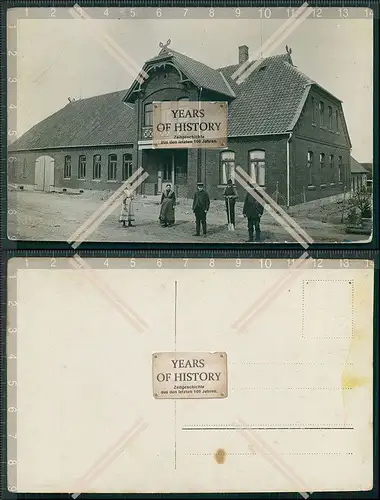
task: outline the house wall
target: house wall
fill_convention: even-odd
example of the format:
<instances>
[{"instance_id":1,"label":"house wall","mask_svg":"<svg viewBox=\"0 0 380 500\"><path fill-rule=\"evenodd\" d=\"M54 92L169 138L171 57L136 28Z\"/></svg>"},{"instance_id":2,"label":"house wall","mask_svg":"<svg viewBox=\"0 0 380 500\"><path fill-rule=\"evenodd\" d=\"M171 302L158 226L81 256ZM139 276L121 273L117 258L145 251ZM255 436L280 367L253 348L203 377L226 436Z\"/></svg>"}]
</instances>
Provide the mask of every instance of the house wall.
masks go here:
<instances>
[{"instance_id":1,"label":"house wall","mask_svg":"<svg viewBox=\"0 0 380 500\"><path fill-rule=\"evenodd\" d=\"M327 94L312 87L305 103L299 120L294 130L291 145L290 190L290 204L296 204L337 194L349 189L350 183L350 144L347 130L345 125L343 109L341 103ZM308 151L313 152L312 183L310 177L308 166ZM324 123L320 121L319 102L324 102ZM325 162L324 173L320 166L320 153L325 153ZM339 183L338 164L340 155L342 159L342 177ZM328 111L329 105L332 110L332 123L329 127ZM334 156L334 168L330 169L330 155ZM335 118L338 111L338 124Z\"/></svg>"},{"instance_id":2,"label":"house wall","mask_svg":"<svg viewBox=\"0 0 380 500\"><path fill-rule=\"evenodd\" d=\"M229 138L227 150L235 152L235 167L239 166L249 174L249 151L256 149L265 150L266 172L266 191L271 196L275 196L276 190L278 193L278 198L279 203L284 202L286 194L286 137L282 136L265 136L261 137L251 137ZM206 188L212 199L221 199L225 185L221 185L220 166L221 162L220 159L222 150L206 150L202 157L202 179L206 183ZM236 186L240 199L243 199L245 192L244 188L237 182Z\"/></svg>"},{"instance_id":3,"label":"house wall","mask_svg":"<svg viewBox=\"0 0 380 500\"><path fill-rule=\"evenodd\" d=\"M122 183L122 160L123 154L128 153L132 154L132 166L133 172L136 168L135 149L129 146L120 147L96 148L88 148L78 149L74 148L51 150L16 152L9 152L8 157L8 178L9 182L25 186L34 186L35 182L35 161L41 156L49 156L53 158L55 162L54 177L54 184L56 188L96 190L101 190L112 189ZM108 180L108 154L117 154L117 163L116 180ZM98 154L102 156L101 180L93 180L93 156ZM78 179L79 155L86 155L86 175L85 179ZM71 155L71 179L64 179L64 163L66 155ZM24 168L24 160L26 160L26 168Z\"/></svg>"}]
</instances>

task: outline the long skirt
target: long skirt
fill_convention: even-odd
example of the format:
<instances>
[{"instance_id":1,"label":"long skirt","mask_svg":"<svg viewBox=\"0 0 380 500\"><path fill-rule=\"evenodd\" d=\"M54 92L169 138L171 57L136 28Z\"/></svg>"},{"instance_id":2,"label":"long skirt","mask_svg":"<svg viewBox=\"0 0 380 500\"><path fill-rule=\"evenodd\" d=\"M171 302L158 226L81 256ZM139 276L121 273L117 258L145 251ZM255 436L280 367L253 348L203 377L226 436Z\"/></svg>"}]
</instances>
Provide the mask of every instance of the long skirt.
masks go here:
<instances>
[{"instance_id":1,"label":"long skirt","mask_svg":"<svg viewBox=\"0 0 380 500\"><path fill-rule=\"evenodd\" d=\"M134 204L132 199L131 198L127 198L125 202L122 203L120 216L119 221L121 222L126 221L130 222L135 220L134 217Z\"/></svg>"},{"instance_id":2,"label":"long skirt","mask_svg":"<svg viewBox=\"0 0 380 500\"><path fill-rule=\"evenodd\" d=\"M161 208L159 217L161 224L166 224L170 225L174 224L175 220L174 203L172 199L168 198L164 198L161 205Z\"/></svg>"}]
</instances>

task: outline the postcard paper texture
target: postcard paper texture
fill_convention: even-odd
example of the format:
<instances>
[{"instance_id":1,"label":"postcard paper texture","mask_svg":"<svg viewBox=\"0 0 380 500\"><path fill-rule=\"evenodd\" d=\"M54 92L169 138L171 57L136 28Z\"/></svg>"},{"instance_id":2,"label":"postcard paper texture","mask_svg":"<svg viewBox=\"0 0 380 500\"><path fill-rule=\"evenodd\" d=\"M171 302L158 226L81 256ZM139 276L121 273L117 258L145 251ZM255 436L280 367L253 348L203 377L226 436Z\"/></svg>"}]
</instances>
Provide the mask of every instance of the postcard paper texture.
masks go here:
<instances>
[{"instance_id":1,"label":"postcard paper texture","mask_svg":"<svg viewBox=\"0 0 380 500\"><path fill-rule=\"evenodd\" d=\"M17 294L17 411L8 425L17 425L17 492L163 492L307 492L333 490L364 490L372 488L372 360L373 268L335 268L325 269L252 269L247 261L237 270L235 260L217 261L213 269L207 261L195 259L196 263L162 260L160 269L154 260L125 261L96 259L89 260L87 269L76 269L70 259L57 259L52 269L50 259L28 259L28 269L23 259L11 259L9 269L9 295ZM161 385L168 394L160 396L152 374L192 373L194 380L178 381L178 386L201 385L218 392L216 397L173 395L173 375ZM214 374L211 381L195 380L194 374Z\"/></svg>"}]
</instances>

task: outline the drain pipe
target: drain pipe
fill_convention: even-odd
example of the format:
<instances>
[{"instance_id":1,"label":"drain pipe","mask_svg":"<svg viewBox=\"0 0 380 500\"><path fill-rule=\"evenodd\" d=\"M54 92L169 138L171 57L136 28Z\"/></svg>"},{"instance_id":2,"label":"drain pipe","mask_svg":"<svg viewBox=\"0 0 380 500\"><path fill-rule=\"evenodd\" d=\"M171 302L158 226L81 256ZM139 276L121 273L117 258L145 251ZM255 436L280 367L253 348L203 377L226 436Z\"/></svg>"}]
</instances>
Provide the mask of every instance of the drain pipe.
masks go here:
<instances>
[{"instance_id":1,"label":"drain pipe","mask_svg":"<svg viewBox=\"0 0 380 500\"><path fill-rule=\"evenodd\" d=\"M198 159L197 174L197 182L202 182L202 152L201 148L198 148L197 161ZM198 97L198 107L200 110L201 102L201 97L203 89L203 87L201 87L199 88ZM199 121L200 123L200 119L199 117ZM206 186L205 184L205 188L206 190Z\"/></svg>"},{"instance_id":2,"label":"drain pipe","mask_svg":"<svg viewBox=\"0 0 380 500\"><path fill-rule=\"evenodd\" d=\"M294 132L290 132L289 134L289 138L287 140L287 191L286 195L287 207L288 209L290 205L290 144L292 139L293 133Z\"/></svg>"}]
</instances>

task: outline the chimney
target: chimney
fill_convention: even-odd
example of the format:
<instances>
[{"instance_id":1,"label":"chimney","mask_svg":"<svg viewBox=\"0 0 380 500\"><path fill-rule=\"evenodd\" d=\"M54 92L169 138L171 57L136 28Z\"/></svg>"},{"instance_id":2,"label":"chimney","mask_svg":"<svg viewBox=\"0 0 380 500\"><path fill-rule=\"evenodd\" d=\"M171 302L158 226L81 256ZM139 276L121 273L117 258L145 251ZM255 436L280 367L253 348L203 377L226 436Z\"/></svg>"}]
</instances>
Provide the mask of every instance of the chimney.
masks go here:
<instances>
[{"instance_id":1,"label":"chimney","mask_svg":"<svg viewBox=\"0 0 380 500\"><path fill-rule=\"evenodd\" d=\"M242 64L246 62L249 58L249 51L248 46L244 45L238 47L239 53L239 64Z\"/></svg>"}]
</instances>

